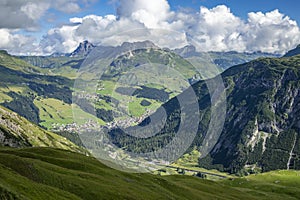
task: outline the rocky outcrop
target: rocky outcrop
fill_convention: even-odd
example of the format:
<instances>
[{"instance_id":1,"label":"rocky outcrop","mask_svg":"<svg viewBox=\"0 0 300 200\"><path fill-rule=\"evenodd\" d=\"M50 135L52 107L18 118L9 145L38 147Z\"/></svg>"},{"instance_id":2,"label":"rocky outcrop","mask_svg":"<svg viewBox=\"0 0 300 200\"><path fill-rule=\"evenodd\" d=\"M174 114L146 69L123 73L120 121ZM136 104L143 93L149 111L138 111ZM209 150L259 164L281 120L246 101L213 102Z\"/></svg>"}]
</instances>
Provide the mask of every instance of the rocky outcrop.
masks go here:
<instances>
[{"instance_id":1,"label":"rocky outcrop","mask_svg":"<svg viewBox=\"0 0 300 200\"><path fill-rule=\"evenodd\" d=\"M84 57L88 55L95 47L95 45L94 45L88 41L87 40L82 42L81 42L77 48L68 56L71 57Z\"/></svg>"},{"instance_id":2,"label":"rocky outcrop","mask_svg":"<svg viewBox=\"0 0 300 200\"><path fill-rule=\"evenodd\" d=\"M217 144L210 154L206 158L198 160L201 167L214 168L235 173L242 171L246 173L253 170L252 166L255 166L257 171L266 171L278 169L287 169L300 169L299 151L300 143L299 127L300 113L300 95L299 91L300 81L300 56L292 58L272 59L261 59L239 66L234 67L226 71L222 74L225 84L232 90L227 90L227 102L228 108L225 124L220 138ZM251 166L248 170L247 166Z\"/></svg>"}]
</instances>

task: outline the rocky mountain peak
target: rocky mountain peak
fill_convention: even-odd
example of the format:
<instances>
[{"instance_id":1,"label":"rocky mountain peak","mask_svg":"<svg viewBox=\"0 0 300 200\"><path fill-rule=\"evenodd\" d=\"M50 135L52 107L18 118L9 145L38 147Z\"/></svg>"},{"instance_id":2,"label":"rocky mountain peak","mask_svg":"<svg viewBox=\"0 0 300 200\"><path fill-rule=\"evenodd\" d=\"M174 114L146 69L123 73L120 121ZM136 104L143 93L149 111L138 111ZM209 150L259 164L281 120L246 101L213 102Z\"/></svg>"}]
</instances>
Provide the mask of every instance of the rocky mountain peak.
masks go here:
<instances>
[{"instance_id":1,"label":"rocky mountain peak","mask_svg":"<svg viewBox=\"0 0 300 200\"><path fill-rule=\"evenodd\" d=\"M154 43L148 40L141 42L132 42L134 43L124 42L121 46L121 48L128 51L129 50L141 49L150 48L158 48Z\"/></svg>"},{"instance_id":2,"label":"rocky mountain peak","mask_svg":"<svg viewBox=\"0 0 300 200\"><path fill-rule=\"evenodd\" d=\"M183 48L175 49L174 52L183 57L189 57L193 56L197 54L196 49L196 47L192 45L189 45L185 46Z\"/></svg>"},{"instance_id":3,"label":"rocky mountain peak","mask_svg":"<svg viewBox=\"0 0 300 200\"><path fill-rule=\"evenodd\" d=\"M95 48L96 46L89 42L90 41L84 40L86 41L81 42L77 48L68 56L73 57L77 57L84 56L88 55L91 51L91 50Z\"/></svg>"}]
</instances>

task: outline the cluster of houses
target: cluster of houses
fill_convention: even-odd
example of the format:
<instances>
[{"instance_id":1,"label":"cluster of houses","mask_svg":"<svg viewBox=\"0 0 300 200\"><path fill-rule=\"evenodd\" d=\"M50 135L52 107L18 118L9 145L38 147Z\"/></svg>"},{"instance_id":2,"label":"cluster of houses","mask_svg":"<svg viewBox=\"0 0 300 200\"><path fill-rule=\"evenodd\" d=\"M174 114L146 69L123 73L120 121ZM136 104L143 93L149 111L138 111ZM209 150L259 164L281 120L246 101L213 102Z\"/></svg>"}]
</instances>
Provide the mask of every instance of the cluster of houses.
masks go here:
<instances>
[{"instance_id":1,"label":"cluster of houses","mask_svg":"<svg viewBox=\"0 0 300 200\"><path fill-rule=\"evenodd\" d=\"M89 120L85 123L80 125L78 123L74 122L70 124L63 124L53 123L52 126L52 131L57 132L63 132L78 133L84 130L85 132L89 132L97 130L98 131L102 130L104 128L111 130L111 129L119 127L124 128L126 128L133 125L141 123L142 121L152 113L149 109L142 116L138 117L129 117L124 119L114 120L111 122L107 123L104 125L102 125L97 122L93 120Z\"/></svg>"},{"instance_id":2,"label":"cluster of houses","mask_svg":"<svg viewBox=\"0 0 300 200\"><path fill-rule=\"evenodd\" d=\"M102 127L99 123L92 120L88 120L87 122L81 125L78 125L78 124L74 122L70 124L58 124L56 123L52 124L52 131L57 132L63 132L78 133L82 130L88 131L100 130Z\"/></svg>"}]
</instances>

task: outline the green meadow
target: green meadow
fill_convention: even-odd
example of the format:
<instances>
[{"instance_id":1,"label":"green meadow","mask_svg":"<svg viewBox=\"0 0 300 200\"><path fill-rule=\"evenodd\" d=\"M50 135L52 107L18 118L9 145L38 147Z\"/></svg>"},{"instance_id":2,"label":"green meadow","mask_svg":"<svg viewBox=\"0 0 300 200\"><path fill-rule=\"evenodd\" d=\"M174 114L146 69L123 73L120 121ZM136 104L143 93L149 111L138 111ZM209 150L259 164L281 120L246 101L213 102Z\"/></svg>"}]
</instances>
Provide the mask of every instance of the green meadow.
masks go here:
<instances>
[{"instance_id":1,"label":"green meadow","mask_svg":"<svg viewBox=\"0 0 300 200\"><path fill-rule=\"evenodd\" d=\"M94 158L63 150L47 148L36 148L20 149L0 148L0 199L53 199L57 200L62 199L227 199L298 199L300 195L300 171L278 171L238 178L239 177L216 181L212 181L190 176L181 175L159 176L160 175L126 173L109 168Z\"/></svg>"}]
</instances>

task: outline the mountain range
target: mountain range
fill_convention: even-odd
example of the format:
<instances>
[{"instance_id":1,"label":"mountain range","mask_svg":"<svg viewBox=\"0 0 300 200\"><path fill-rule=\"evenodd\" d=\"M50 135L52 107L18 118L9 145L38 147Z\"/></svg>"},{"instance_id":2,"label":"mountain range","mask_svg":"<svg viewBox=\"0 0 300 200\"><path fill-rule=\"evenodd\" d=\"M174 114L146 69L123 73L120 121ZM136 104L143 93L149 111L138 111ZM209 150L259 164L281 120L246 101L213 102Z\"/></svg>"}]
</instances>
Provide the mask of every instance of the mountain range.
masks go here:
<instances>
[{"instance_id":1,"label":"mountain range","mask_svg":"<svg viewBox=\"0 0 300 200\"><path fill-rule=\"evenodd\" d=\"M221 75L226 88L227 100L227 111L225 123L221 136L211 152L206 157L199 160L199 167L214 168L232 173L260 171L269 171L275 169L299 169L299 126L298 122L299 112L299 61L299 46L281 58L259 58L249 62L231 67L224 71ZM20 57L12 56L4 51L0 51L1 73L3 77L1 81L1 105L17 113L31 121L42 126L49 128L56 122L73 123L69 110L72 105L72 93L73 81L66 69L73 69L75 74L86 56L112 60L109 64L106 79L103 83L105 91L99 93L98 98L107 102L97 108L97 116L102 123L111 121L110 113L113 108L112 99L105 89L105 85L115 83L114 79L117 75L131 70L135 67L149 61L168 65L173 62L177 64L176 68L186 75L187 79L195 75L189 71L189 59L205 54L196 51L195 47L189 46L177 50L162 49L149 41L133 43L125 43L117 47L96 46L84 40L74 52L68 55L43 57ZM202 121L200 122L198 134L193 144L195 148L200 148L208 126L210 109L211 104L208 89L204 80L200 80L192 86L198 97ZM240 62L259 56L275 56L270 54L256 53L251 54L232 52L209 52L210 56L220 59L231 59L230 63L235 63L237 57L244 57L237 62ZM148 106L158 100L144 95L151 92L161 95L172 94L163 88L156 86L139 88L135 97L138 104L143 100L148 100ZM170 127L176 127L175 122L179 122L175 114L178 108L174 104L174 98L167 102L172 95L155 104L152 109L156 109L161 105L175 115ZM87 116L93 115L78 103L77 110ZM122 145L122 134L115 138L115 133L111 135L117 145ZM127 145L128 149L134 151L136 147L134 142ZM144 105L133 104L137 110L144 109ZM126 94L122 94L120 86L118 92L126 98ZM136 111L132 115L141 116ZM158 135L170 134L162 132ZM179 89L173 96L179 94ZM224 70L228 67L220 67ZM153 141L142 141L145 143Z\"/></svg>"},{"instance_id":2,"label":"mountain range","mask_svg":"<svg viewBox=\"0 0 300 200\"><path fill-rule=\"evenodd\" d=\"M136 42L130 43L126 42L119 46L114 47L110 46L98 46L93 44L86 40L80 43L78 47L71 53L55 53L49 56L21 56L20 58L25 60L34 66L38 66L44 68L49 68L58 67L66 63L60 63L64 60L80 60L88 55L94 50L93 54L98 56L102 55L103 58L114 57L126 52L133 50L154 48L155 50L160 48L150 41ZM247 53L231 51L227 52L198 52L195 46L191 45L186 46L178 49L174 49L170 50L165 48L164 50L171 51L180 56L186 59L195 57L205 59L210 58L215 65L219 67L222 71L232 66L244 63L255 59L261 57L280 57L280 54L275 54L259 52Z\"/></svg>"},{"instance_id":3,"label":"mountain range","mask_svg":"<svg viewBox=\"0 0 300 200\"><path fill-rule=\"evenodd\" d=\"M179 49L174 49L173 51L177 54L183 57L183 58L190 59L194 57L207 58L205 59L210 58L215 65L220 68L221 71L225 70L232 66L245 63L258 58L261 57L280 57L280 54L275 54L260 52L254 52L250 53L244 52L243 53L234 51L222 52L216 52L212 51L208 52L198 52L195 46L191 45L188 45L184 47Z\"/></svg>"}]
</instances>

